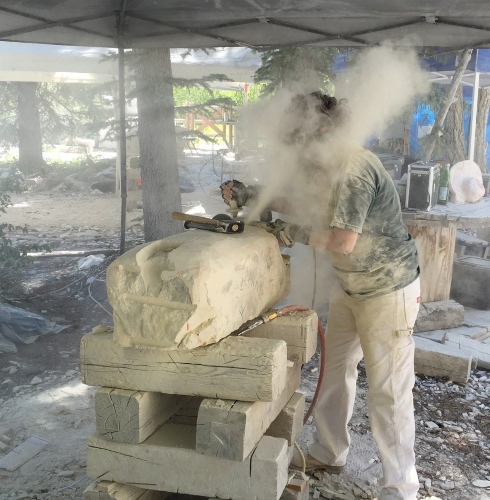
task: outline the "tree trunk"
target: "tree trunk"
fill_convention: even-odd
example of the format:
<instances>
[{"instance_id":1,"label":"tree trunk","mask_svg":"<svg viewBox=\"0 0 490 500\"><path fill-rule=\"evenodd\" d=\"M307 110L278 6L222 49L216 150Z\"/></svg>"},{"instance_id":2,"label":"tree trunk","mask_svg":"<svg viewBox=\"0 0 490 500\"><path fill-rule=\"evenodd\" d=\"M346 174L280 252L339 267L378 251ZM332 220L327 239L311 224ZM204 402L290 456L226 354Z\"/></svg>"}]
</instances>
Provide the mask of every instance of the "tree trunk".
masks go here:
<instances>
[{"instance_id":1,"label":"tree trunk","mask_svg":"<svg viewBox=\"0 0 490 500\"><path fill-rule=\"evenodd\" d=\"M19 153L19 169L25 174L32 174L37 172L44 167L44 163L42 152L42 143L39 111L37 91L38 84L34 82L17 82L18 102L18 131Z\"/></svg>"},{"instance_id":2,"label":"tree trunk","mask_svg":"<svg viewBox=\"0 0 490 500\"><path fill-rule=\"evenodd\" d=\"M456 91L455 100L449 109L444 125L445 152L449 162L452 165L467 158L465 146L464 127L463 102L463 95L462 86L460 85Z\"/></svg>"},{"instance_id":3,"label":"tree trunk","mask_svg":"<svg viewBox=\"0 0 490 500\"><path fill-rule=\"evenodd\" d=\"M475 146L475 155L474 160L479 166L483 173L487 173L486 151L488 144L486 140L486 136L490 105L490 88L480 88L479 93L477 107L476 129Z\"/></svg>"},{"instance_id":4,"label":"tree trunk","mask_svg":"<svg viewBox=\"0 0 490 500\"><path fill-rule=\"evenodd\" d=\"M173 235L182 231L182 223L172 220L171 215L172 211L181 211L181 201L174 118L174 107L170 53L169 49L134 49L138 116L138 133L140 149L140 159L143 196L144 230L146 241L152 241Z\"/></svg>"},{"instance_id":5,"label":"tree trunk","mask_svg":"<svg viewBox=\"0 0 490 500\"><path fill-rule=\"evenodd\" d=\"M472 54L472 49L466 49L461 53L459 62L450 84L447 89L444 100L437 116L431 132L428 138L423 159L425 162L430 160L438 139L447 114L452 103L453 103L456 91L460 84L463 76Z\"/></svg>"}]
</instances>

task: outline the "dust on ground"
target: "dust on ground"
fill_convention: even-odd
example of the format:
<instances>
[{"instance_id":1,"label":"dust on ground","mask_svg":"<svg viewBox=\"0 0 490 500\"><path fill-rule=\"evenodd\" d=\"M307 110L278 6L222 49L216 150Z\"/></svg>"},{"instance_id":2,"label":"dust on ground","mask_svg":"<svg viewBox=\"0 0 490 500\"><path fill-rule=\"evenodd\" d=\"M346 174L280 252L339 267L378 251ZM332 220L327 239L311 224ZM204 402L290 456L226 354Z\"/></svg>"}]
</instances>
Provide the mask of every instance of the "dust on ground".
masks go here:
<instances>
[{"instance_id":1,"label":"dust on ground","mask_svg":"<svg viewBox=\"0 0 490 500\"><path fill-rule=\"evenodd\" d=\"M112 324L111 309L106 297L104 280L106 268L115 256L107 256L101 264L79 271L77 257L39 257L29 266L18 271L1 271L0 282L11 304L39 314L67 328L59 334L42 336L30 345L17 344L17 352L0 354L0 457L33 435L45 439L50 443L42 452L11 473L0 468L0 500L22 498L64 500L82 498L82 492L91 481L86 476L85 456L88 437L95 430L94 389L81 384L79 349L81 337L99 324ZM467 386L418 376L414 393L417 430L416 450L421 487L419 498L435 497L449 500L490 499L490 489L473 487L473 480L490 481L490 452L488 439L490 432L490 375L485 370L473 371ZM31 232L12 234L13 239L50 244L56 250L72 250L117 249L119 245L120 201L115 195L85 192L28 192L11 197L15 206L9 210L4 220L17 225L29 224ZM365 396L367 387L365 374L361 363L355 410L351 423L352 445L345 473L338 476L317 472L312 475L310 498L374 498L379 491L378 481L383 473L369 425ZM195 188L195 192L183 194L184 209L197 214L214 214L224 210L217 186L221 180L221 164L216 162L214 168L209 154L188 155L185 172ZM303 369L302 389L311 403L319 372L317 354ZM141 231L132 221L142 214L137 210L128 214L127 248L143 242ZM300 441L303 445L312 438L313 428L310 422L305 427ZM247 171L231 173L247 182ZM172 495L177 500L192 498L187 495Z\"/></svg>"}]
</instances>

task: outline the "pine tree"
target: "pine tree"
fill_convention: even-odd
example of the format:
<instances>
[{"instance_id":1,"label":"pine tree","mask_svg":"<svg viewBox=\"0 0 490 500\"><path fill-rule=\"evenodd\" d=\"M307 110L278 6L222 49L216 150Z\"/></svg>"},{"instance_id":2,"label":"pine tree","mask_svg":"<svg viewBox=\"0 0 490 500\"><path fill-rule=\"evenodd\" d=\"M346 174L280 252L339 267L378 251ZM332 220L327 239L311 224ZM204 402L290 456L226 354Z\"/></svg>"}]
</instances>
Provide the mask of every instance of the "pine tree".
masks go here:
<instances>
[{"instance_id":1,"label":"pine tree","mask_svg":"<svg viewBox=\"0 0 490 500\"><path fill-rule=\"evenodd\" d=\"M330 81L332 66L336 55L340 52L338 48L308 47L291 47L289 48L272 49L260 51L262 64L255 74L255 82L264 82L262 94L266 96L274 94L278 89L285 88L293 91L304 90L304 84L308 85L312 91L320 89L325 90Z\"/></svg>"}]
</instances>

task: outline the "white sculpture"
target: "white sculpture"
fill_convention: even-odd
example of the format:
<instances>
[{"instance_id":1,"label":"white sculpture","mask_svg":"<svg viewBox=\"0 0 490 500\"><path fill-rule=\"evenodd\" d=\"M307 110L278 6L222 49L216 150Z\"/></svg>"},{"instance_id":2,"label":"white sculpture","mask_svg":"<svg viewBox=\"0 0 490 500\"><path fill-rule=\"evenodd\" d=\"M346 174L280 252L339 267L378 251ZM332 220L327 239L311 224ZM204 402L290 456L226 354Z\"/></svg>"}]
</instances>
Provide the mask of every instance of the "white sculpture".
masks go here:
<instances>
[{"instance_id":1,"label":"white sculpture","mask_svg":"<svg viewBox=\"0 0 490 500\"><path fill-rule=\"evenodd\" d=\"M289 291L289 267L281 255L276 238L262 229L247 226L242 234L222 234L199 230L187 231L169 238L136 247L115 260L108 268L106 281L109 300L114 310L114 337L117 342L126 346L157 347L170 349L183 348L189 349L217 342L249 320L254 318L283 298Z\"/></svg>"},{"instance_id":2,"label":"white sculpture","mask_svg":"<svg viewBox=\"0 0 490 500\"><path fill-rule=\"evenodd\" d=\"M455 203L473 203L479 201L485 194L481 170L475 162L469 160L465 160L457 163L450 168L450 183L451 201Z\"/></svg>"}]
</instances>

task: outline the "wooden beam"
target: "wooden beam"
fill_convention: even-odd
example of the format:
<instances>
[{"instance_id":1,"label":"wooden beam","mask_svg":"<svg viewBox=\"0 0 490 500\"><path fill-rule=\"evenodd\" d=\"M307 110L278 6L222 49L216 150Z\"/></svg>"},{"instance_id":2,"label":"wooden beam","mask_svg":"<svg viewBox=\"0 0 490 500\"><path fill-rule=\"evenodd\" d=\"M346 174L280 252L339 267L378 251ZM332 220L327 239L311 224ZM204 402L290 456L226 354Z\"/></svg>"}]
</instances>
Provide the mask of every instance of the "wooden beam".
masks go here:
<instances>
[{"instance_id":1,"label":"wooden beam","mask_svg":"<svg viewBox=\"0 0 490 500\"><path fill-rule=\"evenodd\" d=\"M190 426L164 424L142 444L128 444L108 441L96 435L89 437L87 456L87 475L92 478L121 482L143 488L211 497L235 499L253 498L257 500L278 500L288 481L288 468L287 445L286 440L264 436L249 456L242 462L225 460L200 454L195 449L195 429Z\"/></svg>"},{"instance_id":2,"label":"wooden beam","mask_svg":"<svg viewBox=\"0 0 490 500\"><path fill-rule=\"evenodd\" d=\"M306 364L316 352L318 333L318 317L315 311L311 310L307 311L297 311L277 318L269 322L259 326L246 333L245 336L250 337L256 337L272 339L282 339L287 343L288 349L288 359L295 362L298 361L302 364Z\"/></svg>"},{"instance_id":3,"label":"wooden beam","mask_svg":"<svg viewBox=\"0 0 490 500\"><path fill-rule=\"evenodd\" d=\"M288 370L286 386L280 395L272 402L257 402L253 403L233 400L225 401L218 399L204 399L199 409L196 432L196 450L202 454L229 460L243 461L257 444L265 432L283 409L299 386L301 382L301 363L297 363Z\"/></svg>"},{"instance_id":4,"label":"wooden beam","mask_svg":"<svg viewBox=\"0 0 490 500\"><path fill-rule=\"evenodd\" d=\"M186 349L170 350L151 348L122 347L114 341L112 333L91 333L81 338L81 360L82 382L88 385L155 392L226 399L238 399L242 401L273 401L284 389L286 382L287 356L287 347L285 341L242 337L228 337L215 344L191 350Z\"/></svg>"},{"instance_id":5,"label":"wooden beam","mask_svg":"<svg viewBox=\"0 0 490 500\"><path fill-rule=\"evenodd\" d=\"M99 434L106 439L127 443L141 443L189 400L191 396L183 396L143 391L135 391L102 387L95 394L96 429Z\"/></svg>"},{"instance_id":6,"label":"wooden beam","mask_svg":"<svg viewBox=\"0 0 490 500\"><path fill-rule=\"evenodd\" d=\"M286 439L289 445L293 445L295 441L299 438L303 428L303 421L305 413L305 395L300 392L296 392L291 398L267 430L265 434L269 436Z\"/></svg>"}]
</instances>

